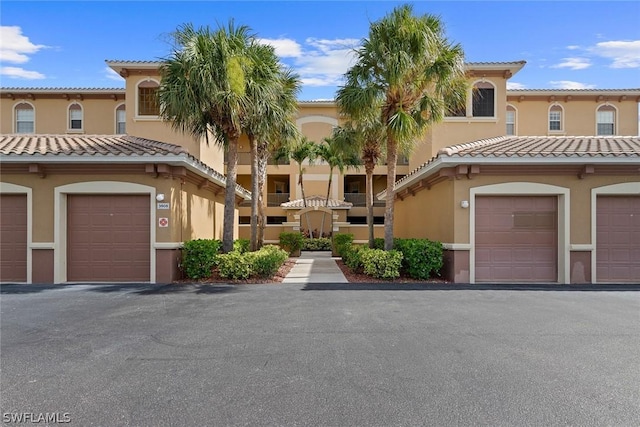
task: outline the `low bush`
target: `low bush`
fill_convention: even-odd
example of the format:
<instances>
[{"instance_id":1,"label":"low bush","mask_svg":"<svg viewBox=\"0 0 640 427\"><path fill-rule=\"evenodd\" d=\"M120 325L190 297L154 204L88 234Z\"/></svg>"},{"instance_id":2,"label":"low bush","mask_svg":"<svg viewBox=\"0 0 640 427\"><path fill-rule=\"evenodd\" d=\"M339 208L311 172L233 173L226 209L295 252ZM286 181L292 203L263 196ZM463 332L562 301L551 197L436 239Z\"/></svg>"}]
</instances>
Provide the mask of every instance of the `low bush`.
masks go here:
<instances>
[{"instance_id":1,"label":"low bush","mask_svg":"<svg viewBox=\"0 0 640 427\"><path fill-rule=\"evenodd\" d=\"M374 238L374 249L379 249L384 250L384 238Z\"/></svg>"},{"instance_id":2,"label":"low bush","mask_svg":"<svg viewBox=\"0 0 640 427\"><path fill-rule=\"evenodd\" d=\"M313 251L331 251L331 238L303 238L303 242L301 248L302 250Z\"/></svg>"},{"instance_id":3,"label":"low bush","mask_svg":"<svg viewBox=\"0 0 640 427\"><path fill-rule=\"evenodd\" d=\"M184 243L182 250L182 268L186 277L190 279L210 278L212 269L216 266L217 260L217 256L222 246L222 242L218 240L208 239L196 239Z\"/></svg>"},{"instance_id":4,"label":"low bush","mask_svg":"<svg viewBox=\"0 0 640 427\"><path fill-rule=\"evenodd\" d=\"M295 253L301 250L303 242L303 237L301 233L297 232L282 232L279 236L279 241L280 247L289 252L289 254Z\"/></svg>"},{"instance_id":5,"label":"low bush","mask_svg":"<svg viewBox=\"0 0 640 427\"><path fill-rule=\"evenodd\" d=\"M397 250L386 251L379 249L372 249L366 248L361 251L361 260L365 274L382 279L394 279L400 277L400 269L402 265L403 254Z\"/></svg>"},{"instance_id":6,"label":"low bush","mask_svg":"<svg viewBox=\"0 0 640 427\"><path fill-rule=\"evenodd\" d=\"M362 267L361 252L362 254L363 247L359 245L347 244L342 246L342 257L343 261L348 268L355 272L360 270Z\"/></svg>"},{"instance_id":7,"label":"low bush","mask_svg":"<svg viewBox=\"0 0 640 427\"><path fill-rule=\"evenodd\" d=\"M242 279L246 279L250 277L252 273L252 266L250 257L237 251L232 251L228 253L218 255L218 271L221 277L237 280Z\"/></svg>"},{"instance_id":8,"label":"low bush","mask_svg":"<svg viewBox=\"0 0 640 427\"><path fill-rule=\"evenodd\" d=\"M233 250L241 253L245 253L249 251L250 247L250 240L248 239L237 239L236 241L235 239L233 246Z\"/></svg>"},{"instance_id":9,"label":"low bush","mask_svg":"<svg viewBox=\"0 0 640 427\"><path fill-rule=\"evenodd\" d=\"M335 249L337 254L342 257L343 256L342 251L346 246L351 246L353 241L354 235L352 234L337 234L333 236L333 246Z\"/></svg>"},{"instance_id":10,"label":"low bush","mask_svg":"<svg viewBox=\"0 0 640 427\"><path fill-rule=\"evenodd\" d=\"M248 252L243 255L249 262L251 269L251 275L256 275L262 277L269 277L274 275L288 258L288 252L274 245L265 245L260 250L253 252Z\"/></svg>"},{"instance_id":11,"label":"low bush","mask_svg":"<svg viewBox=\"0 0 640 427\"><path fill-rule=\"evenodd\" d=\"M443 247L440 242L432 241L425 239L400 239L398 238L394 240L394 248L403 254L402 268L410 277L418 279L427 279L433 276L438 275L443 265Z\"/></svg>"}]
</instances>

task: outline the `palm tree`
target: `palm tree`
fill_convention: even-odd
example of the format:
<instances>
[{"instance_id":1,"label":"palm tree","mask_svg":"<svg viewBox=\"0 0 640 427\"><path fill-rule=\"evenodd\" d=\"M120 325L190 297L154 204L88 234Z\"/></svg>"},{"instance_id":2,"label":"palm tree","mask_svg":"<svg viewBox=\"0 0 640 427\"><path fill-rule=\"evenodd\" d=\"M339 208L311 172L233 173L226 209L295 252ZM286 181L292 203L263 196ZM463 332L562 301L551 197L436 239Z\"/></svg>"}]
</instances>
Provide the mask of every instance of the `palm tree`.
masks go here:
<instances>
[{"instance_id":1,"label":"palm tree","mask_svg":"<svg viewBox=\"0 0 640 427\"><path fill-rule=\"evenodd\" d=\"M303 166L303 164L306 159L311 166L317 157L317 154L316 144L312 141L303 136L296 141L291 147L289 153L289 157L297 163L298 167L298 185L300 185L304 208L307 207L305 191L304 190L304 184L303 177L306 170ZM311 231L308 215L306 214L308 230Z\"/></svg>"},{"instance_id":2,"label":"palm tree","mask_svg":"<svg viewBox=\"0 0 640 427\"><path fill-rule=\"evenodd\" d=\"M353 144L350 133L347 128L335 127L331 137L324 138L323 143L317 146L317 156L329 166L329 175L325 203L325 207L328 206L332 183L333 171L336 167L342 176L346 168L353 167L357 167L360 163L357 150L357 146ZM320 238L323 234L325 215L323 211L323 218L321 223Z\"/></svg>"},{"instance_id":3,"label":"palm tree","mask_svg":"<svg viewBox=\"0 0 640 427\"><path fill-rule=\"evenodd\" d=\"M198 138L205 137L208 143L210 132L218 144L222 144L228 152L223 231L223 251L228 252L233 249L233 239L236 181L238 143L242 130L243 121L251 109L251 100L248 89L252 83L253 69L261 64L254 63L256 56L251 54L250 49L254 37L247 26L235 26L231 20L227 28L220 26L215 32L206 27L196 29L190 24L179 27L174 34L175 45L173 51L160 68L162 81L158 94L161 116L170 122L174 129L189 133Z\"/></svg>"},{"instance_id":4,"label":"palm tree","mask_svg":"<svg viewBox=\"0 0 640 427\"><path fill-rule=\"evenodd\" d=\"M264 218L260 222L260 213L264 216L264 205L261 210L259 205L264 203L262 192L266 178L266 167L269 155L269 149L270 141L274 142L281 138L285 138L297 130L293 122L297 107L296 96L300 86L298 77L288 70L281 66L272 46L260 44L253 42L250 51L254 58L254 63L260 65L253 68L254 73L248 86L251 100L251 113L246 116L243 126L250 142L252 186L251 221L251 250L257 250L262 245L264 225ZM258 233L260 227L262 232Z\"/></svg>"},{"instance_id":5,"label":"palm tree","mask_svg":"<svg viewBox=\"0 0 640 427\"><path fill-rule=\"evenodd\" d=\"M398 152L409 154L417 140L421 139L431 124L442 120L445 110L464 104L467 90L463 61L464 55L460 45L451 43L446 39L442 22L434 15L413 16L413 6L403 5L396 8L388 15L370 26L369 35L356 52L357 63L346 73L346 84L340 88L337 101L343 112L356 122L376 114L384 127L386 135L387 178L385 212L385 250L393 249L394 189Z\"/></svg>"}]
</instances>

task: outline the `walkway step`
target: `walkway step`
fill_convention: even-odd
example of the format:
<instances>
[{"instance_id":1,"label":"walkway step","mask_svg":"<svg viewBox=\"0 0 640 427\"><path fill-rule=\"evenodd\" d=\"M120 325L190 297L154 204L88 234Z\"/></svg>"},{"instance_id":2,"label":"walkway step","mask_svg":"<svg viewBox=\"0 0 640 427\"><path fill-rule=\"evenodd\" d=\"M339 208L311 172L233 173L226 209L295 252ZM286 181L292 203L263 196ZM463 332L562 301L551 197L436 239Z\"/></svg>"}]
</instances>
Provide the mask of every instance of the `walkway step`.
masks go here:
<instances>
[{"instance_id":1,"label":"walkway step","mask_svg":"<svg viewBox=\"0 0 640 427\"><path fill-rule=\"evenodd\" d=\"M348 283L348 281L329 252L311 251L304 251L296 261L296 263L291 270L283 280L283 283Z\"/></svg>"}]
</instances>

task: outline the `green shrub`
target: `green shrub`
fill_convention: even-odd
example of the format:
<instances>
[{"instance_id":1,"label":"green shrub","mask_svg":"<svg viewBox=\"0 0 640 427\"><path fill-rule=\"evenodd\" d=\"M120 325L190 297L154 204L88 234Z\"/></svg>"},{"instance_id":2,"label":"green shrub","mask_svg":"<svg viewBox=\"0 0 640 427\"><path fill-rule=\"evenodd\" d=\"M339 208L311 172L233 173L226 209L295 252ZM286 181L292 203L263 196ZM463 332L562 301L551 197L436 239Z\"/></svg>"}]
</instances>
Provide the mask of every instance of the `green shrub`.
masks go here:
<instances>
[{"instance_id":1,"label":"green shrub","mask_svg":"<svg viewBox=\"0 0 640 427\"><path fill-rule=\"evenodd\" d=\"M252 266L249 258L237 251L233 251L228 253L218 255L218 271L221 277L237 280L240 279L247 279L252 274Z\"/></svg>"},{"instance_id":2,"label":"green shrub","mask_svg":"<svg viewBox=\"0 0 640 427\"><path fill-rule=\"evenodd\" d=\"M331 238L303 238L303 241L301 249L311 251L327 251L331 250Z\"/></svg>"},{"instance_id":3,"label":"green shrub","mask_svg":"<svg viewBox=\"0 0 640 427\"><path fill-rule=\"evenodd\" d=\"M235 239L233 246L233 250L241 253L245 253L249 251L250 245L250 240L248 239L237 239L236 241Z\"/></svg>"},{"instance_id":4,"label":"green shrub","mask_svg":"<svg viewBox=\"0 0 640 427\"><path fill-rule=\"evenodd\" d=\"M279 236L280 247L287 251L291 254L301 250L303 241L303 237L301 233L297 232L282 232Z\"/></svg>"},{"instance_id":5,"label":"green shrub","mask_svg":"<svg viewBox=\"0 0 640 427\"><path fill-rule=\"evenodd\" d=\"M265 245L260 250L253 252L248 252L242 255L248 260L251 267L251 274L263 277L268 277L273 276L288 258L288 253L284 250L274 245Z\"/></svg>"},{"instance_id":6,"label":"green shrub","mask_svg":"<svg viewBox=\"0 0 640 427\"><path fill-rule=\"evenodd\" d=\"M361 258L363 267L365 274L378 278L385 279L394 279L400 276L400 269L402 265L402 260L403 256L401 252L394 250L388 251L366 248L361 251Z\"/></svg>"},{"instance_id":7,"label":"green shrub","mask_svg":"<svg viewBox=\"0 0 640 427\"><path fill-rule=\"evenodd\" d=\"M333 245L336 250L337 254L342 257L343 256L342 252L345 247L351 245L353 241L354 235L352 234L337 234L333 236Z\"/></svg>"},{"instance_id":8,"label":"green shrub","mask_svg":"<svg viewBox=\"0 0 640 427\"><path fill-rule=\"evenodd\" d=\"M384 238L374 238L374 249L379 249L384 250Z\"/></svg>"},{"instance_id":9,"label":"green shrub","mask_svg":"<svg viewBox=\"0 0 640 427\"><path fill-rule=\"evenodd\" d=\"M216 266L217 256L222 246L222 242L218 240L206 239L196 239L184 243L182 250L182 268L187 278L192 279L210 278L212 268Z\"/></svg>"},{"instance_id":10,"label":"green shrub","mask_svg":"<svg viewBox=\"0 0 640 427\"><path fill-rule=\"evenodd\" d=\"M402 266L404 271L412 278L421 279L427 279L435 275L438 275L443 265L443 245L439 242L431 241L427 239L400 239L398 238L394 240L394 249L402 252L403 256Z\"/></svg>"},{"instance_id":11,"label":"green shrub","mask_svg":"<svg viewBox=\"0 0 640 427\"><path fill-rule=\"evenodd\" d=\"M342 246L342 258L345 264L353 271L359 271L362 267L361 252L362 254L363 247L359 245L346 244Z\"/></svg>"}]
</instances>

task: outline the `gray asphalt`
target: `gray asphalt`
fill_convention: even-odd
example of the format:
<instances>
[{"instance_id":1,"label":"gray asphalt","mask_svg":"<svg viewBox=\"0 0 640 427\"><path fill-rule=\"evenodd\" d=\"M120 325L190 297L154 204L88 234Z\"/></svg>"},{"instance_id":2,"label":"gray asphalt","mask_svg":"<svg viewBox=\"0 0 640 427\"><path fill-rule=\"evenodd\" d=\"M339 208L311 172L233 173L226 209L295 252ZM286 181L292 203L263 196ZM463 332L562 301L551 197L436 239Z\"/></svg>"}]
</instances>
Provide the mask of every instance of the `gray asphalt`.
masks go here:
<instances>
[{"instance_id":1,"label":"gray asphalt","mask_svg":"<svg viewBox=\"0 0 640 427\"><path fill-rule=\"evenodd\" d=\"M449 426L460 425L523 426L640 426L640 291L622 287L618 291L566 290L562 288L421 286L417 285L376 285L270 284L233 286L219 285L150 286L144 285L3 286L0 308L1 413L68 413L72 425L147 426L181 425L244 426L278 425L291 426Z\"/></svg>"}]
</instances>

